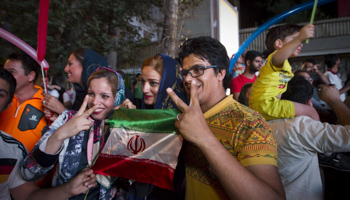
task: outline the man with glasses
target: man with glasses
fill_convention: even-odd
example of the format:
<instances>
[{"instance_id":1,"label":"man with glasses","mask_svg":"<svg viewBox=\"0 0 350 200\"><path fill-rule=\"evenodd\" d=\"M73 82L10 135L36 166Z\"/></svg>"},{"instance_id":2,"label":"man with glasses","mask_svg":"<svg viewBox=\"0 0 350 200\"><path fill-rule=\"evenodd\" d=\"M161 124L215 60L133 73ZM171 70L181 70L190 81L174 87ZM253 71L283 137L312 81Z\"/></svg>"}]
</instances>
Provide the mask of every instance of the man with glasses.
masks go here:
<instances>
[{"instance_id":1,"label":"man with glasses","mask_svg":"<svg viewBox=\"0 0 350 200\"><path fill-rule=\"evenodd\" d=\"M232 80L230 86L231 94L233 94L233 99L238 100L241 90L242 87L247 83L252 83L256 80L257 76L256 77L256 72L258 72L263 65L263 61L261 53L257 51L251 50L246 53L245 58L245 69L244 73L238 76Z\"/></svg>"},{"instance_id":2,"label":"man with glasses","mask_svg":"<svg viewBox=\"0 0 350 200\"><path fill-rule=\"evenodd\" d=\"M238 103L230 96L226 96L225 90L228 86L229 76L229 61L225 47L218 41L209 37L199 37L186 41L181 47L179 56L182 67L181 73L186 90L190 97L190 106L186 105L169 87L167 91L182 113L177 116L175 124L185 139L189 142L186 148L185 156L186 176L186 199L285 199L284 192L277 169L277 144L266 121L256 112Z\"/></svg>"}]
</instances>

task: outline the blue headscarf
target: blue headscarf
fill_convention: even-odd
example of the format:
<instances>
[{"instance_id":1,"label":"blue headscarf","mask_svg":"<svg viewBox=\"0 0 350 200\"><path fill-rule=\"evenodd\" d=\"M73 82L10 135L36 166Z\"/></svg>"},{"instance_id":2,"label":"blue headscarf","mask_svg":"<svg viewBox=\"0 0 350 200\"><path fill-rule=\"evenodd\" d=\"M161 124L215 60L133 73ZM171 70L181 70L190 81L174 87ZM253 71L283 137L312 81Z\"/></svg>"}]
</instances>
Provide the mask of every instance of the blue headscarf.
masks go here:
<instances>
[{"instance_id":1,"label":"blue headscarf","mask_svg":"<svg viewBox=\"0 0 350 200\"><path fill-rule=\"evenodd\" d=\"M96 71L101 69L105 69L112 72L116 74L118 78L118 85L115 97L114 106L115 107L121 104L125 99L125 87L123 79L121 75L113 70L107 67L99 67L101 68L97 68ZM101 121L99 121L95 120L94 122L92 131L94 132L94 143L98 142L100 139L100 127Z\"/></svg>"},{"instance_id":2,"label":"blue headscarf","mask_svg":"<svg viewBox=\"0 0 350 200\"><path fill-rule=\"evenodd\" d=\"M80 106L81 106L87 92L87 81L89 77L97 68L102 67L108 67L108 64L107 59L92 50L87 48L84 56L83 63L83 68L82 75L81 77L83 86L82 87L78 84L74 83L76 94L76 98L72 108L74 110L79 110Z\"/></svg>"},{"instance_id":3,"label":"blue headscarf","mask_svg":"<svg viewBox=\"0 0 350 200\"><path fill-rule=\"evenodd\" d=\"M185 94L185 89L182 80L180 79L178 67L177 68L178 63L172 58L164 54L160 54L162 58L163 62L163 72L160 85L158 92L156 103L154 107L154 109L169 109L171 108L178 109L178 108L167 93L166 90L168 87L172 88L179 98L183 100L186 104L187 102ZM141 107L141 109L147 109L143 99Z\"/></svg>"},{"instance_id":4,"label":"blue headscarf","mask_svg":"<svg viewBox=\"0 0 350 200\"><path fill-rule=\"evenodd\" d=\"M121 75L117 72L116 72L113 70L109 68L105 67L102 68L104 68L115 73L118 77L118 85L116 94L114 103L114 107L118 106L118 105L122 104L122 103L125 99L125 86L124 81Z\"/></svg>"}]
</instances>

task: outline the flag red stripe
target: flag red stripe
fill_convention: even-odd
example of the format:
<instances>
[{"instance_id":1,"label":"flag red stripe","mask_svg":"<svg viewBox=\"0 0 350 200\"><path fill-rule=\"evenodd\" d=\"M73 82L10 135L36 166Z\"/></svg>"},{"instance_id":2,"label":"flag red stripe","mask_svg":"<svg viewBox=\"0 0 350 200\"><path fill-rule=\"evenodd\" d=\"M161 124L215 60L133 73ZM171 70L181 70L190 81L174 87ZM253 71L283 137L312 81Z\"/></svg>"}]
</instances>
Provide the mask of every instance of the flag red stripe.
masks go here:
<instances>
[{"instance_id":1,"label":"flag red stripe","mask_svg":"<svg viewBox=\"0 0 350 200\"><path fill-rule=\"evenodd\" d=\"M154 160L134 158L125 156L115 155L100 154L96 162L93 166L94 173L112 176L117 177L121 177L135 180L139 182L150 183L162 188L170 190L173 190L173 179L174 169L168 165Z\"/></svg>"},{"instance_id":2,"label":"flag red stripe","mask_svg":"<svg viewBox=\"0 0 350 200\"><path fill-rule=\"evenodd\" d=\"M0 166L0 175L10 174L12 171L14 167L15 166Z\"/></svg>"}]
</instances>

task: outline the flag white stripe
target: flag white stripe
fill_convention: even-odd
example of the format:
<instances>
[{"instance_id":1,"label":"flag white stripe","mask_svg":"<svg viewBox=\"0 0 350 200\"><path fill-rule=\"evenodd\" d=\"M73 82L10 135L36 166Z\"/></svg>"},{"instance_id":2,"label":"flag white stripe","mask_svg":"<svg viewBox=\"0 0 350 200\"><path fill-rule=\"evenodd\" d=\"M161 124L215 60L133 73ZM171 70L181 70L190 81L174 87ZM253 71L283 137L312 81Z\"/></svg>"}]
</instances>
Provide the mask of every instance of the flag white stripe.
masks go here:
<instances>
[{"instance_id":1,"label":"flag white stripe","mask_svg":"<svg viewBox=\"0 0 350 200\"><path fill-rule=\"evenodd\" d=\"M181 148L183 138L180 135L172 133L167 134L163 133L162 134L156 133L148 133L131 130L127 130L120 128L112 128L108 139L106 143L104 148L101 153L103 154L127 156L132 158L139 159L148 159L156 161L167 164L171 167L175 169L177 162L177 157ZM142 145L143 143L144 140L144 146Z\"/></svg>"}]
</instances>

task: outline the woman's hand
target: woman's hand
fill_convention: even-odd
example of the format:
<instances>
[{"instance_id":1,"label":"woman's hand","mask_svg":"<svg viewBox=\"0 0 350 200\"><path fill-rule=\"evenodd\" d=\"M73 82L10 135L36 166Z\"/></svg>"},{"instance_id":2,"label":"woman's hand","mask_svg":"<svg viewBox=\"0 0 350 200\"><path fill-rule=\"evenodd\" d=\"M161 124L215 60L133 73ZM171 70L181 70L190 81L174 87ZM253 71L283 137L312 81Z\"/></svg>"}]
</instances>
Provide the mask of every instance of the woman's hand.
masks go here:
<instances>
[{"instance_id":1,"label":"woman's hand","mask_svg":"<svg viewBox=\"0 0 350 200\"><path fill-rule=\"evenodd\" d=\"M121 105L115 107L114 109L117 110L115 109L123 108L136 109L136 107L129 99L125 99L122 104L119 104Z\"/></svg>"},{"instance_id":2,"label":"woman's hand","mask_svg":"<svg viewBox=\"0 0 350 200\"><path fill-rule=\"evenodd\" d=\"M76 135L81 131L84 131L89 130L93 123L93 121L89 116L97 109L99 105L95 105L91 108L86 111L84 110L86 109L89 97L87 94L81 107L74 117L68 121L62 126L56 130L53 134L48 140L45 150L46 153L51 154L56 154L65 139L70 138Z\"/></svg>"},{"instance_id":3,"label":"woman's hand","mask_svg":"<svg viewBox=\"0 0 350 200\"><path fill-rule=\"evenodd\" d=\"M46 118L52 122L56 120L58 116L58 114L50 111L49 109L45 108L44 109L44 113Z\"/></svg>"},{"instance_id":4,"label":"woman's hand","mask_svg":"<svg viewBox=\"0 0 350 200\"><path fill-rule=\"evenodd\" d=\"M56 98L48 94L44 93L43 94L44 98L43 103L44 108L48 109L49 110L58 114L58 115L62 113L66 109L62 103Z\"/></svg>"},{"instance_id":5,"label":"woman's hand","mask_svg":"<svg viewBox=\"0 0 350 200\"><path fill-rule=\"evenodd\" d=\"M93 121L90 117L90 116L98 107L98 105L94 105L91 109L86 110L89 97L90 96L86 95L83 103L79 110L73 118L69 120L66 124L59 128L63 128L66 130L63 134L64 137L67 138L73 137L81 131L84 131L89 130L93 123Z\"/></svg>"},{"instance_id":6,"label":"woman's hand","mask_svg":"<svg viewBox=\"0 0 350 200\"><path fill-rule=\"evenodd\" d=\"M76 176L68 182L66 189L67 192L73 196L73 195L77 195L83 193L84 193L90 189L91 188L97 186L96 177L92 170L88 168L85 168Z\"/></svg>"}]
</instances>

